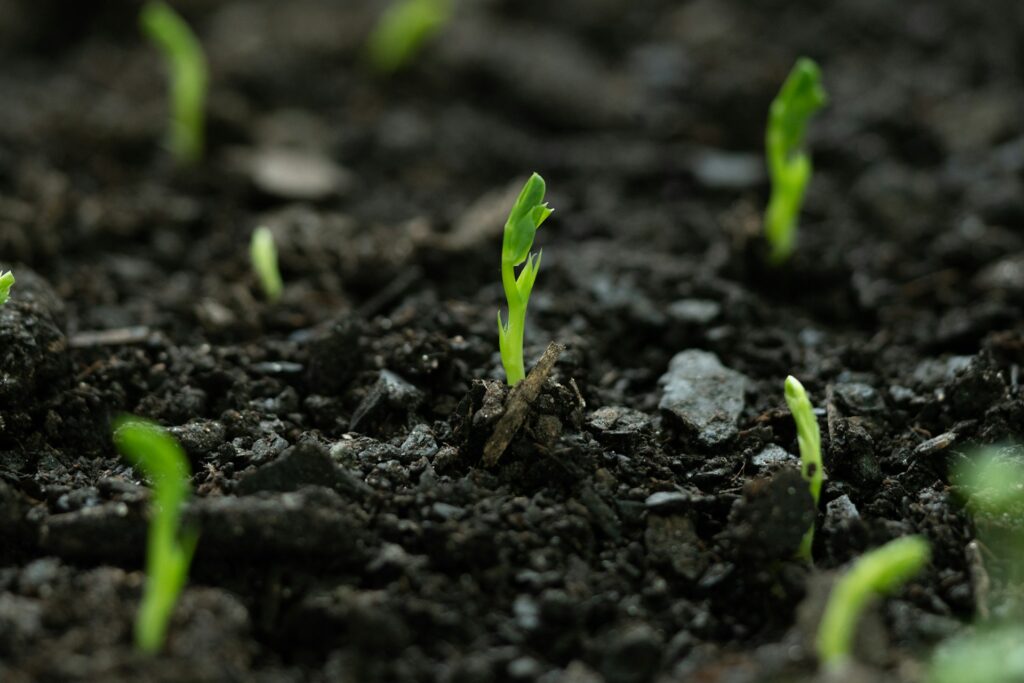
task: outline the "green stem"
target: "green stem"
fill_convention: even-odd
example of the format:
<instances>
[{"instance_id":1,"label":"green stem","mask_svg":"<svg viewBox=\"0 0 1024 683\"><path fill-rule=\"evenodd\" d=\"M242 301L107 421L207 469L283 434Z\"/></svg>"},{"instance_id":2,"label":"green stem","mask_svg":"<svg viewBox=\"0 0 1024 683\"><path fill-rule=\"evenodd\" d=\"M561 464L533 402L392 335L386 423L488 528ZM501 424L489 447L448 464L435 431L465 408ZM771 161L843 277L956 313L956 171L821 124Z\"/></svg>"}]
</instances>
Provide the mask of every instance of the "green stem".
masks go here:
<instances>
[{"instance_id":1,"label":"green stem","mask_svg":"<svg viewBox=\"0 0 1024 683\"><path fill-rule=\"evenodd\" d=\"M526 303L520 295L516 281L514 266L507 262L502 262L502 280L508 305L508 321L505 328L504 345L502 360L509 386L513 386L525 377L523 354L526 308Z\"/></svg>"}]
</instances>

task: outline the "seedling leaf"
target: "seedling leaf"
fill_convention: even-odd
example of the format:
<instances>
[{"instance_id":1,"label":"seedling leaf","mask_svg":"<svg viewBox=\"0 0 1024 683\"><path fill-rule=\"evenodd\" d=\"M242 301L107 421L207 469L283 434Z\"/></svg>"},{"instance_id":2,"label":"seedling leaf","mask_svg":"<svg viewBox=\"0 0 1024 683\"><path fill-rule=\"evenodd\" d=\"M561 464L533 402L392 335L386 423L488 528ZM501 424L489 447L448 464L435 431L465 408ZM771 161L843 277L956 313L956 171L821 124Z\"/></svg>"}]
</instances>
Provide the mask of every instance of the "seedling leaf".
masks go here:
<instances>
[{"instance_id":1,"label":"seedling leaf","mask_svg":"<svg viewBox=\"0 0 1024 683\"><path fill-rule=\"evenodd\" d=\"M283 290L283 283L278 264L278 257L273 235L269 228L262 226L253 231L250 247L250 257L251 263L266 297L270 302L274 302L280 298Z\"/></svg>"},{"instance_id":2,"label":"seedling leaf","mask_svg":"<svg viewBox=\"0 0 1024 683\"><path fill-rule=\"evenodd\" d=\"M525 184L511 210L504 230L501 265L502 281L509 309L507 323L503 324L499 313L499 349L509 385L513 385L525 377L523 358L523 342L527 304L541 264L541 253L534 255L530 253L538 228L553 212L543 200L546 192L546 183L539 174L533 173ZM526 262L517 277L514 268Z\"/></svg>"},{"instance_id":3,"label":"seedling leaf","mask_svg":"<svg viewBox=\"0 0 1024 683\"><path fill-rule=\"evenodd\" d=\"M170 82L171 115L169 145L172 154L179 163L187 165L197 162L203 156L204 142L204 114L208 75L207 65L200 43L186 22L167 4L158 0L151 0L144 5L140 15L140 25L143 32L163 54L168 67Z\"/></svg>"},{"instance_id":4,"label":"seedling leaf","mask_svg":"<svg viewBox=\"0 0 1024 683\"><path fill-rule=\"evenodd\" d=\"M370 63L378 72L389 74L402 68L410 61L428 40L444 27L450 17L452 9L452 0L396 0L384 13L370 36L367 48Z\"/></svg>"},{"instance_id":5,"label":"seedling leaf","mask_svg":"<svg viewBox=\"0 0 1024 683\"><path fill-rule=\"evenodd\" d=\"M0 274L0 306L4 305L9 300L11 288L15 283L15 277L11 271L5 271Z\"/></svg>"},{"instance_id":6,"label":"seedling leaf","mask_svg":"<svg viewBox=\"0 0 1024 683\"><path fill-rule=\"evenodd\" d=\"M810 158L804 150L806 131L810 118L827 103L827 96L821 83L820 69L813 60L803 57L798 59L770 108L766 136L767 163L772 186L770 199L765 214L765 235L770 247L770 260L777 264L788 259L794 247L798 218L806 188L811 176L812 167Z\"/></svg>"},{"instance_id":7,"label":"seedling leaf","mask_svg":"<svg viewBox=\"0 0 1024 683\"><path fill-rule=\"evenodd\" d=\"M795 377L789 375L785 381L785 398L796 425L801 461L801 472L808 485L816 507L819 501L824 474L821 452L821 443L820 430L812 406L802 385ZM813 542L814 523L805 535L798 552L798 556L809 561L812 559L811 551Z\"/></svg>"},{"instance_id":8,"label":"seedling leaf","mask_svg":"<svg viewBox=\"0 0 1024 683\"><path fill-rule=\"evenodd\" d=\"M169 621L178 597L185 584L199 534L193 529L181 530L180 525L181 508L190 494L188 461L178 442L164 430L153 423L130 416L118 420L114 427L114 440L123 456L147 475L154 488L147 548L147 575L143 598L135 626L135 643L145 653L157 653L163 646Z\"/></svg>"},{"instance_id":9,"label":"seedling leaf","mask_svg":"<svg viewBox=\"0 0 1024 683\"><path fill-rule=\"evenodd\" d=\"M839 668L850 659L858 621L869 599L874 595L892 592L915 575L928 563L930 556L929 544L922 537L910 536L894 540L865 554L856 561L850 570L838 580L830 595L818 631L816 644L819 660L824 667Z\"/></svg>"}]
</instances>

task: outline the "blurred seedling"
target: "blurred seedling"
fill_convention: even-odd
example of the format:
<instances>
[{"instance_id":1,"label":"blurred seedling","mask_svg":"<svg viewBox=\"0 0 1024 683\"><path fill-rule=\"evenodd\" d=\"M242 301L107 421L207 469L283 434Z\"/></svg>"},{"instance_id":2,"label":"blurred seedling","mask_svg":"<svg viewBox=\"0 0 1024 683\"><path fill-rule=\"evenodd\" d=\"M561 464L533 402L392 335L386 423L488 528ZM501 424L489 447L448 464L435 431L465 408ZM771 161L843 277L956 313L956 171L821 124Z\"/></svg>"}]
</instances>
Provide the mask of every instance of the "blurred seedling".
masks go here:
<instances>
[{"instance_id":1,"label":"blurred seedling","mask_svg":"<svg viewBox=\"0 0 1024 683\"><path fill-rule=\"evenodd\" d=\"M930 683L962 683L973 681L988 683L1018 683L1024 679L1024 650L1021 646L1024 641L1024 626L1012 623L996 627L986 627L968 634L957 636L941 644L934 653L926 681Z\"/></svg>"},{"instance_id":2,"label":"blurred seedling","mask_svg":"<svg viewBox=\"0 0 1024 683\"><path fill-rule=\"evenodd\" d=\"M821 440L820 431L813 408L801 383L794 376L788 376L785 382L785 398L796 425L801 462L801 473L808 485L816 510L819 502L824 474L821 452ZM812 548L815 528L813 523L804 536L798 551L798 557L811 562L812 556Z\"/></svg>"},{"instance_id":3,"label":"blurred seedling","mask_svg":"<svg viewBox=\"0 0 1024 683\"><path fill-rule=\"evenodd\" d=\"M179 595L184 586L199 535L195 529L181 529L181 509L190 494L190 468L184 452L175 439L159 426L139 418L129 416L118 420L114 427L114 440L123 456L147 475L154 489L150 513L144 594L137 617L134 631L136 647L146 653L156 653L163 647L169 622Z\"/></svg>"},{"instance_id":4,"label":"blurred seedling","mask_svg":"<svg viewBox=\"0 0 1024 683\"><path fill-rule=\"evenodd\" d=\"M453 0L395 0L380 18L369 38L367 49L370 64L380 73L390 74L406 66L419 52L425 43L443 28L451 17Z\"/></svg>"},{"instance_id":5,"label":"blurred seedling","mask_svg":"<svg viewBox=\"0 0 1024 683\"><path fill-rule=\"evenodd\" d=\"M1024 550L1024 455L1018 446L991 446L978 451L955 466L951 478L959 492L965 497L966 507L974 519L978 538L986 549L990 560L982 570L988 577L995 572L996 583L1006 588L996 601L977 595L979 614L985 617L971 631L948 640L937 648L930 663L927 683L961 683L965 681L984 681L988 683L1015 683L1024 679L1024 626L1021 622L1020 596L1012 593L1019 590L1024 579L1024 563L1020 559ZM990 600L995 608L990 610Z\"/></svg>"},{"instance_id":6,"label":"blurred seedling","mask_svg":"<svg viewBox=\"0 0 1024 683\"><path fill-rule=\"evenodd\" d=\"M201 160L204 148L204 131L205 103L208 79L207 65L200 43L186 22L169 5L156 0L150 0L143 8L140 15L140 25L143 32L162 53L166 61L170 80L169 94L171 111L169 135L169 145L172 155L181 164L191 164Z\"/></svg>"},{"instance_id":7,"label":"blurred seedling","mask_svg":"<svg viewBox=\"0 0 1024 683\"><path fill-rule=\"evenodd\" d=\"M765 235L770 248L769 260L776 264L786 261L794 249L798 220L806 189L812 174L811 160L805 149L806 130L809 120L828 100L821 82L819 66L809 58L803 57L797 61L770 107L766 136L767 165L771 182L771 194L764 218Z\"/></svg>"},{"instance_id":8,"label":"blurred seedling","mask_svg":"<svg viewBox=\"0 0 1024 683\"><path fill-rule=\"evenodd\" d=\"M1021 559L1024 554L1024 450L1019 446L990 446L976 451L952 467L951 480L957 491L964 498L966 511L971 515L976 531L976 537L986 556L985 570L999 595L998 601L992 601L998 617L1019 620L1024 614L1024 564ZM982 605L983 612L989 605Z\"/></svg>"},{"instance_id":9,"label":"blurred seedling","mask_svg":"<svg viewBox=\"0 0 1024 683\"><path fill-rule=\"evenodd\" d=\"M530 253L538 228L553 212L543 200L546 190L545 182L539 174L533 173L524 186L510 213L504 228L501 268L502 282L509 310L507 322L503 322L500 310L498 314L499 342L500 353L508 384L513 386L525 377L523 353L525 322L528 301L540 267L542 251L536 254ZM525 262L517 278L514 268Z\"/></svg>"},{"instance_id":10,"label":"blurred seedling","mask_svg":"<svg viewBox=\"0 0 1024 683\"><path fill-rule=\"evenodd\" d=\"M930 560L930 546L923 538L916 536L906 536L892 541L861 556L845 574L839 578L830 595L817 633L816 646L819 662L827 669L839 669L850 661L858 624L864 609L872 597L893 592L918 573Z\"/></svg>"},{"instance_id":11,"label":"blurred seedling","mask_svg":"<svg viewBox=\"0 0 1024 683\"><path fill-rule=\"evenodd\" d=\"M280 298L283 290L283 283L278 264L278 257L273 235L269 228L262 226L253 231L250 247L250 255L252 267L258 279L268 301L275 302Z\"/></svg>"},{"instance_id":12,"label":"blurred seedling","mask_svg":"<svg viewBox=\"0 0 1024 683\"><path fill-rule=\"evenodd\" d=\"M9 300L11 288L15 283L15 277L11 271L0 272L0 307Z\"/></svg>"}]
</instances>

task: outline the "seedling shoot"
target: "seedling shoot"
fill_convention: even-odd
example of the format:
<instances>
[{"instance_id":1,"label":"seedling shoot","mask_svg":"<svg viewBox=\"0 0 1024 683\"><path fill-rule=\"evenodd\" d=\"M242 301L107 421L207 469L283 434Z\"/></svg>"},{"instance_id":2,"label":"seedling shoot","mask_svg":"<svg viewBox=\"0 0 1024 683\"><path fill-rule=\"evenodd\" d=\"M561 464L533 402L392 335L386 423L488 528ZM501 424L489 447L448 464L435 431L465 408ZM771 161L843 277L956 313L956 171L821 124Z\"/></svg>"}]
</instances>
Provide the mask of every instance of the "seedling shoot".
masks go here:
<instances>
[{"instance_id":1,"label":"seedling shoot","mask_svg":"<svg viewBox=\"0 0 1024 683\"><path fill-rule=\"evenodd\" d=\"M267 299L271 302L278 300L283 290L283 282L278 265L277 253L272 232L266 227L261 226L254 231L251 238L250 251L251 264Z\"/></svg>"},{"instance_id":2,"label":"seedling shoot","mask_svg":"<svg viewBox=\"0 0 1024 683\"><path fill-rule=\"evenodd\" d=\"M538 227L554 212L543 200L546 190L545 182L539 174L533 173L526 183L511 211L504 229L501 268L502 282L508 305L508 322L503 322L500 310L498 314L499 342L500 353L508 384L513 386L525 377L523 354L525 319L528 301L540 267L542 253L530 253ZM517 277L514 268L526 262Z\"/></svg>"},{"instance_id":3,"label":"seedling shoot","mask_svg":"<svg viewBox=\"0 0 1024 683\"><path fill-rule=\"evenodd\" d=\"M418 52L426 41L436 34L447 22L451 13L452 0L396 0L383 14L371 35L367 46L370 63L377 71L385 74L394 72L404 67Z\"/></svg>"},{"instance_id":4,"label":"seedling shoot","mask_svg":"<svg viewBox=\"0 0 1024 683\"><path fill-rule=\"evenodd\" d=\"M785 382L785 399L796 424L801 463L801 472L808 485L816 508L819 501L823 478L823 469L820 431L812 406L802 385L794 376L788 376ZM810 561L814 534L814 523L804 536L797 556Z\"/></svg>"},{"instance_id":5,"label":"seedling shoot","mask_svg":"<svg viewBox=\"0 0 1024 683\"><path fill-rule=\"evenodd\" d=\"M786 261L794 249L798 220L806 188L812 173L811 160L804 147L808 121L828 100L821 83L819 66L807 57L798 59L770 108L766 136L767 165L771 182L771 196L764 216L765 233L770 249L769 260L776 264Z\"/></svg>"},{"instance_id":6,"label":"seedling shoot","mask_svg":"<svg viewBox=\"0 0 1024 683\"><path fill-rule=\"evenodd\" d=\"M207 65L200 43L185 21L167 4L157 1L149 1L143 8L140 15L140 24L144 33L163 53L169 72L171 117L169 135L169 145L172 155L181 164L195 163L202 157L204 146L204 111L208 77Z\"/></svg>"},{"instance_id":7,"label":"seedling shoot","mask_svg":"<svg viewBox=\"0 0 1024 683\"><path fill-rule=\"evenodd\" d=\"M820 663L827 668L840 668L850 659L858 622L869 599L874 595L888 593L895 590L919 572L929 562L930 550L928 543L921 537L909 536L894 540L867 553L858 559L850 570L838 580L829 597L818 632L816 646Z\"/></svg>"},{"instance_id":8,"label":"seedling shoot","mask_svg":"<svg viewBox=\"0 0 1024 683\"><path fill-rule=\"evenodd\" d=\"M190 494L190 468L183 450L172 436L156 425L134 417L120 419L115 425L114 439L123 456L146 474L154 487L147 547L146 578L143 598L135 625L135 642L138 649L146 653L157 653L163 646L169 621L179 595L184 586L198 537L196 530L182 530L180 519L182 505Z\"/></svg>"},{"instance_id":9,"label":"seedling shoot","mask_svg":"<svg viewBox=\"0 0 1024 683\"><path fill-rule=\"evenodd\" d=\"M15 283L15 277L11 271L5 271L0 274L0 307L9 300L11 288Z\"/></svg>"}]
</instances>

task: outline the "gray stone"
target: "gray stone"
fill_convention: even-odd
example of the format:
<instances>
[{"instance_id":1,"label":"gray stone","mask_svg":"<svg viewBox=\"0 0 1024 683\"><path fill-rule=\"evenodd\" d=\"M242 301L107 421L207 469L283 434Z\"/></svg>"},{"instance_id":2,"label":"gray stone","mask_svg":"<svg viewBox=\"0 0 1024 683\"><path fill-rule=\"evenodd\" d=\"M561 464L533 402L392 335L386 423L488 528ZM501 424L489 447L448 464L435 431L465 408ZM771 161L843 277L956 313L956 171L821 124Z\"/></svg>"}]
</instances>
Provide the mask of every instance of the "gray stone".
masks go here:
<instances>
[{"instance_id":1,"label":"gray stone","mask_svg":"<svg viewBox=\"0 0 1024 683\"><path fill-rule=\"evenodd\" d=\"M943 358L931 358L921 361L914 370L913 379L922 386L929 387L952 380L958 373L969 366L973 356L950 356Z\"/></svg>"},{"instance_id":2,"label":"gray stone","mask_svg":"<svg viewBox=\"0 0 1024 683\"><path fill-rule=\"evenodd\" d=\"M823 528L831 530L837 530L861 519L856 505L851 500L848 495L845 494L829 502L826 506L826 513Z\"/></svg>"},{"instance_id":3,"label":"gray stone","mask_svg":"<svg viewBox=\"0 0 1024 683\"><path fill-rule=\"evenodd\" d=\"M737 421L745 406L745 393L749 380L743 375L722 365L715 353L695 349L691 349L675 354L667 371L658 382L663 388L663 394L659 407L666 416L692 434L702 446L712 447L732 439L737 433Z\"/></svg>"},{"instance_id":4,"label":"gray stone","mask_svg":"<svg viewBox=\"0 0 1024 683\"><path fill-rule=\"evenodd\" d=\"M696 155L692 162L691 169L698 181L706 187L717 189L727 189L734 190L752 187L764 181L765 175L764 159L759 155L714 149L707 149Z\"/></svg>"},{"instance_id":5,"label":"gray stone","mask_svg":"<svg viewBox=\"0 0 1024 683\"><path fill-rule=\"evenodd\" d=\"M799 457L790 453L780 446L776 444L768 444L758 453L752 457L751 461L754 466L765 470L774 469L782 466L799 464Z\"/></svg>"},{"instance_id":6,"label":"gray stone","mask_svg":"<svg viewBox=\"0 0 1024 683\"><path fill-rule=\"evenodd\" d=\"M834 389L834 395L843 405L848 415L866 415L882 413L886 410L885 402L880 394L872 386L862 383L851 382L837 384Z\"/></svg>"},{"instance_id":7,"label":"gray stone","mask_svg":"<svg viewBox=\"0 0 1024 683\"><path fill-rule=\"evenodd\" d=\"M219 421L197 418L183 425L170 427L168 431L181 445L193 462L197 462L210 456L226 439L226 427Z\"/></svg>"},{"instance_id":8,"label":"gray stone","mask_svg":"<svg viewBox=\"0 0 1024 683\"><path fill-rule=\"evenodd\" d=\"M1019 294L1024 293L1024 253L1018 253L1004 258L991 264L983 269L975 278L975 284L982 289L991 290L1001 290L1013 294Z\"/></svg>"},{"instance_id":9,"label":"gray stone","mask_svg":"<svg viewBox=\"0 0 1024 683\"><path fill-rule=\"evenodd\" d=\"M651 432L651 419L647 414L630 408L618 406L608 406L595 411L586 419L586 424L594 433L599 442L609 448L623 451L629 455L642 441L644 436Z\"/></svg>"},{"instance_id":10,"label":"gray stone","mask_svg":"<svg viewBox=\"0 0 1024 683\"><path fill-rule=\"evenodd\" d=\"M535 630L540 624L540 608L533 597L525 594L521 594L514 599L513 606L513 614L518 626L525 631Z\"/></svg>"},{"instance_id":11,"label":"gray stone","mask_svg":"<svg viewBox=\"0 0 1024 683\"><path fill-rule=\"evenodd\" d=\"M412 429L400 447L401 461L408 463L423 458L431 458L438 452L439 447L429 427L425 424L420 424Z\"/></svg>"},{"instance_id":12,"label":"gray stone","mask_svg":"<svg viewBox=\"0 0 1024 683\"><path fill-rule=\"evenodd\" d=\"M263 491L290 492L307 485L327 486L352 497L361 498L369 494L370 489L364 482L336 464L324 448L312 442L304 442L286 450L279 458L254 470L244 473L239 479L237 491L245 496Z\"/></svg>"},{"instance_id":13,"label":"gray stone","mask_svg":"<svg viewBox=\"0 0 1024 683\"><path fill-rule=\"evenodd\" d=\"M651 510L655 510L659 512L687 507L697 503L705 503L715 500L714 496L709 496L694 488L681 488L674 491L662 491L653 493L645 499L644 506Z\"/></svg>"},{"instance_id":14,"label":"gray stone","mask_svg":"<svg viewBox=\"0 0 1024 683\"><path fill-rule=\"evenodd\" d=\"M295 149L281 148L268 148L257 151L248 158L247 169L253 184L264 193L284 199L314 201L321 200L347 191L352 185L352 174L319 153Z\"/></svg>"},{"instance_id":15,"label":"gray stone","mask_svg":"<svg viewBox=\"0 0 1024 683\"><path fill-rule=\"evenodd\" d=\"M407 413L413 411L421 402L423 395L421 391L398 375L388 370L381 370L378 380L357 408L352 417L350 424L351 430L357 430L360 424L365 420L385 420L391 415L397 413Z\"/></svg>"},{"instance_id":16,"label":"gray stone","mask_svg":"<svg viewBox=\"0 0 1024 683\"><path fill-rule=\"evenodd\" d=\"M721 306L716 301L701 299L683 299L671 303L668 307L668 314L673 320L684 323L696 325L707 325L714 321L721 313Z\"/></svg>"}]
</instances>

